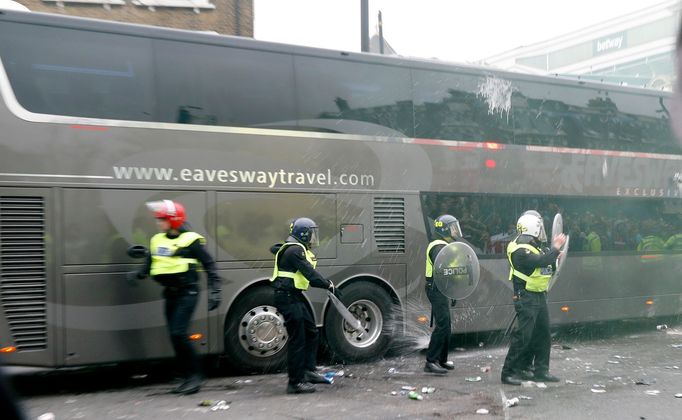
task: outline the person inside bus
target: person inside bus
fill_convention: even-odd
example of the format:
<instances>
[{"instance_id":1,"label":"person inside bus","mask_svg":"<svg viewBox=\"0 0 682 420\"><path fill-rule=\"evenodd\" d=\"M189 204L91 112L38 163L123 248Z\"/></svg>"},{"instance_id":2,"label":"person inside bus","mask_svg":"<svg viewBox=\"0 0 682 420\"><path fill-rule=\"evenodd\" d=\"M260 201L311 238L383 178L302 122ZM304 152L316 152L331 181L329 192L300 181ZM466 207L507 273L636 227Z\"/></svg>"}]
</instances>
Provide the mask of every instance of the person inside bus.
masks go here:
<instances>
[{"instance_id":1,"label":"person inside bus","mask_svg":"<svg viewBox=\"0 0 682 420\"><path fill-rule=\"evenodd\" d=\"M203 381L199 359L189 339L188 329L199 298L199 278L196 265L200 262L207 274L210 290L208 304L208 311L217 310L221 301L221 279L217 273L214 260L205 248L205 238L193 231L185 224L186 214L183 204L169 200L163 200L145 203L156 219L159 232L150 239L150 251L141 270L129 274L128 280L133 285L150 275L164 287L163 295L165 300L165 314L171 341L180 373L184 379L172 392L182 394L192 394L199 391Z\"/></svg>"},{"instance_id":2,"label":"person inside bus","mask_svg":"<svg viewBox=\"0 0 682 420\"><path fill-rule=\"evenodd\" d=\"M311 219L303 217L295 219L290 225L286 242L273 245L270 250L275 255L273 273L271 280L274 290L274 304L284 318L286 330L289 336L287 353L288 375L288 384L286 392L290 394L310 393L315 392L314 383L331 384L324 376L316 372L316 360L319 339L314 317L303 293L309 286L326 289L337 294L332 282L326 279L315 269L317 261L311 249L319 244L318 225Z\"/></svg>"},{"instance_id":3,"label":"person inside bus","mask_svg":"<svg viewBox=\"0 0 682 420\"><path fill-rule=\"evenodd\" d=\"M542 218L528 211L520 217L517 223L518 236L508 245L507 254L510 265L510 279L513 283L513 300L518 321L511 336L510 346L501 373L501 383L519 386L529 373L525 371L531 359L534 363L533 380L547 382L558 382L559 378L549 373L549 367L551 343L549 317L546 299L546 294L555 263L566 240L564 233L556 235L552 241L552 248L547 252L543 252L542 245L547 239Z\"/></svg>"},{"instance_id":4,"label":"person inside bus","mask_svg":"<svg viewBox=\"0 0 682 420\"><path fill-rule=\"evenodd\" d=\"M454 306L456 302L443 295L434 284L433 275L433 265L439 252L447 245L461 238L462 234L459 222L453 215L443 214L435 219L433 223L436 239L430 242L426 251L426 270L425 274L426 284L426 294L432 306L431 317L435 327L432 333L426 355L425 372L440 374L446 374L448 370L454 370L454 363L447 360L451 330L451 322L450 305Z\"/></svg>"}]
</instances>

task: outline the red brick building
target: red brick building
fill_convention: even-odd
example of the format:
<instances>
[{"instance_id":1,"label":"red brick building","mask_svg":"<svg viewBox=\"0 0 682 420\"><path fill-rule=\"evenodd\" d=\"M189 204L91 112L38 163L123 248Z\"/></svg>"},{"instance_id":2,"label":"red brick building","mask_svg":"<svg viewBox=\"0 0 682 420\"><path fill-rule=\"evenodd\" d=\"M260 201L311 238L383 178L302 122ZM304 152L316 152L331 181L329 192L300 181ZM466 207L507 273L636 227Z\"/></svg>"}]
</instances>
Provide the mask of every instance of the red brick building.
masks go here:
<instances>
[{"instance_id":1,"label":"red brick building","mask_svg":"<svg viewBox=\"0 0 682 420\"><path fill-rule=\"evenodd\" d=\"M191 30L214 31L221 34L253 37L254 10L253 5L253 0L14 0L35 12L42 12L134 23L178 28Z\"/></svg>"}]
</instances>

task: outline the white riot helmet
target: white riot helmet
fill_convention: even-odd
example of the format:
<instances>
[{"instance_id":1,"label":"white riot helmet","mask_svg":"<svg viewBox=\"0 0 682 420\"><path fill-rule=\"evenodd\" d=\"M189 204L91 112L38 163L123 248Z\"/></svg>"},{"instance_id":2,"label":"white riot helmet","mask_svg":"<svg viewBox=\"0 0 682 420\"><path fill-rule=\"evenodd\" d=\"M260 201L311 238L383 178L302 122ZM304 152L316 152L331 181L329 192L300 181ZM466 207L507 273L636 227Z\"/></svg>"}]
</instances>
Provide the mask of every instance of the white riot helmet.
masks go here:
<instances>
[{"instance_id":1,"label":"white riot helmet","mask_svg":"<svg viewBox=\"0 0 682 420\"><path fill-rule=\"evenodd\" d=\"M532 236L542 242L547 242L547 236L544 228L544 224L542 218L537 215L532 213L526 212L518 219L517 224L517 230L520 234L524 234Z\"/></svg>"}]
</instances>

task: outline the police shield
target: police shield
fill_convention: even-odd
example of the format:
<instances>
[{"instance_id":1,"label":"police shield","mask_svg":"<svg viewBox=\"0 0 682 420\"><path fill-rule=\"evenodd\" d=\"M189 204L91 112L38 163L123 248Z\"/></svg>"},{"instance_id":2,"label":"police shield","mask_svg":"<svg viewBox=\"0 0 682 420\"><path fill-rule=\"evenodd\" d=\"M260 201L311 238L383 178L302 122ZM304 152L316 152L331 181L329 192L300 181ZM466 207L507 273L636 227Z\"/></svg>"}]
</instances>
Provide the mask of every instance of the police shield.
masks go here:
<instances>
[{"instance_id":1,"label":"police shield","mask_svg":"<svg viewBox=\"0 0 682 420\"><path fill-rule=\"evenodd\" d=\"M565 243L561 249L561 253L560 257L556 260L556 267L549 285L549 289L550 291L559 276L562 268L566 260L567 255L569 247L569 241L570 237L567 235ZM558 235L563 233L563 219L561 214L557 213L554 218L552 229L552 239Z\"/></svg>"},{"instance_id":2,"label":"police shield","mask_svg":"<svg viewBox=\"0 0 682 420\"><path fill-rule=\"evenodd\" d=\"M467 244L460 242L453 242L441 249L434 262L433 275L435 284L439 291L445 296L451 299L463 299L469 296L476 288L478 284L480 276L480 268L479 261L473 249Z\"/></svg>"}]
</instances>

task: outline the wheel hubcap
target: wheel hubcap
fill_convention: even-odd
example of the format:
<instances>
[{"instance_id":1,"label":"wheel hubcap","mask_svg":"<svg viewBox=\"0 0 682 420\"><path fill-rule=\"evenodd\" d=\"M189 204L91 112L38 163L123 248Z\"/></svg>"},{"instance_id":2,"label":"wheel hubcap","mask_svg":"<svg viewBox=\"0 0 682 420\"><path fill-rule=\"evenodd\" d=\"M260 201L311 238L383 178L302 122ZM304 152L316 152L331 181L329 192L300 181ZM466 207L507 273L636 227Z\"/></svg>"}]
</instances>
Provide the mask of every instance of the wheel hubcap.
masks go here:
<instances>
[{"instance_id":1,"label":"wheel hubcap","mask_svg":"<svg viewBox=\"0 0 682 420\"><path fill-rule=\"evenodd\" d=\"M270 357L282 350L287 340L286 330L283 317L274 306L259 306L247 312L242 318L239 325L239 341L244 350L250 354L257 357Z\"/></svg>"},{"instance_id":2,"label":"wheel hubcap","mask_svg":"<svg viewBox=\"0 0 682 420\"><path fill-rule=\"evenodd\" d=\"M344 319L343 324L343 331L345 339L353 346L359 348L365 348L374 344L380 337L383 327L383 318L382 313L378 306L373 302L368 300L359 300L354 302L348 307L349 311L355 318L359 320L362 326L361 331L354 331Z\"/></svg>"}]
</instances>

